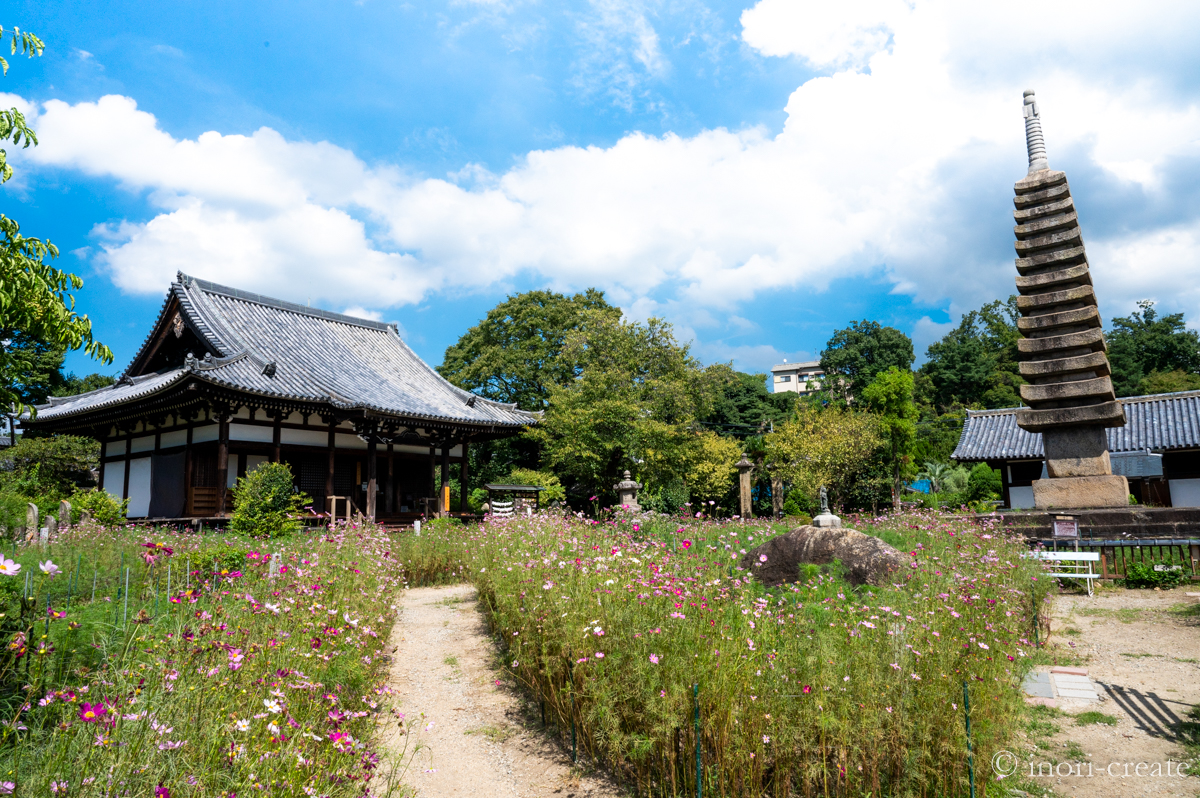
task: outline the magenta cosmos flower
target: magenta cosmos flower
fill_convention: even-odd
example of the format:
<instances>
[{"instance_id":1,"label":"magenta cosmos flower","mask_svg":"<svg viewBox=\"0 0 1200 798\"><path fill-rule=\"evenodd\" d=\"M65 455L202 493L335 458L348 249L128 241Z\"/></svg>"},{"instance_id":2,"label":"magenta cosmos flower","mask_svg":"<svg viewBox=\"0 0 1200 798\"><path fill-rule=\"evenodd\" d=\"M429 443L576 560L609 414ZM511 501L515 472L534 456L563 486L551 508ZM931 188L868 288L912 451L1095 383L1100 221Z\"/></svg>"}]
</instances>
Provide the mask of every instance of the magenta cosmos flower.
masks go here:
<instances>
[{"instance_id":1,"label":"magenta cosmos flower","mask_svg":"<svg viewBox=\"0 0 1200 798\"><path fill-rule=\"evenodd\" d=\"M89 723L97 723L107 721L108 709L102 700L101 702L93 703L83 702L80 709L79 717L81 721Z\"/></svg>"}]
</instances>

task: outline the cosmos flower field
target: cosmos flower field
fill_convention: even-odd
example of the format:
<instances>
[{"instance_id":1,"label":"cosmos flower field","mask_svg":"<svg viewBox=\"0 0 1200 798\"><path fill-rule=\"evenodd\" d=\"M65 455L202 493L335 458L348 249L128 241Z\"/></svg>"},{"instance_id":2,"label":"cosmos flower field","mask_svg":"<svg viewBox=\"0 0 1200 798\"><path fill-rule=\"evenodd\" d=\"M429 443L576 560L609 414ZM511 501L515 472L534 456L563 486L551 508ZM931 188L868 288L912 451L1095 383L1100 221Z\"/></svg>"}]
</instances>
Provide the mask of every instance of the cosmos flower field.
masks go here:
<instances>
[{"instance_id":1,"label":"cosmos flower field","mask_svg":"<svg viewBox=\"0 0 1200 798\"><path fill-rule=\"evenodd\" d=\"M689 519L596 521L548 516L496 520L474 527L441 524L402 541L396 552L411 583L470 580L476 584L508 669L569 749L573 726L577 755L601 761L629 781L639 795L696 795L697 726L704 795L953 795L968 792L963 683L969 691L974 756L982 775L990 758L1014 733L1022 700L1017 686L1033 651L1033 606L1049 586L1021 554L1024 545L999 528L919 514L855 521L858 529L874 533L909 553L912 565L888 587L856 588L811 566L804 582L770 591L737 567L743 553L781 531L762 524Z\"/></svg>"},{"instance_id":2,"label":"cosmos flower field","mask_svg":"<svg viewBox=\"0 0 1200 798\"><path fill-rule=\"evenodd\" d=\"M85 525L64 531L48 547L0 548L0 795L139 796L376 796L408 794L401 780L417 738L386 688L389 637L406 585L465 582L476 584L507 675L575 757L605 764L638 795L696 795L697 759L706 796L866 795L937 796L967 793L963 684L969 692L975 762L983 764L1013 736L1022 699L1016 685L1030 664L1033 608L1049 586L1005 529L920 514L854 521L909 554L912 564L887 587L854 588L829 569L808 568L794 585L768 590L738 566L744 553L782 530L765 523L665 517L599 521L545 514L469 525L437 521L417 535L353 523L261 543L232 537ZM384 737L408 742L403 751L383 750Z\"/></svg>"},{"instance_id":3,"label":"cosmos flower field","mask_svg":"<svg viewBox=\"0 0 1200 798\"><path fill-rule=\"evenodd\" d=\"M0 551L0 631L0 794L87 796L353 796L386 793L400 778L395 761L374 748L377 730L405 722L388 700L385 647L393 621L400 572L388 558L389 541L377 528L340 527L262 544L219 536L168 533L84 525L64 532L44 551L32 547Z\"/></svg>"}]
</instances>

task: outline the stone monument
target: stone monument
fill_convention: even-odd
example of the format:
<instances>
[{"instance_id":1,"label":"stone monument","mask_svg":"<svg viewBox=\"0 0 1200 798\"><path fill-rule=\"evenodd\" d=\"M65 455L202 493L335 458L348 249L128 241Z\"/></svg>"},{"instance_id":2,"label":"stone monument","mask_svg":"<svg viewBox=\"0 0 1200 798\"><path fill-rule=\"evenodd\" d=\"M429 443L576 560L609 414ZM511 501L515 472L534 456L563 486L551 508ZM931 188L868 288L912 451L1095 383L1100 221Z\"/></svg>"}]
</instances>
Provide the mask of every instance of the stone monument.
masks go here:
<instances>
[{"instance_id":1,"label":"stone monument","mask_svg":"<svg viewBox=\"0 0 1200 798\"><path fill-rule=\"evenodd\" d=\"M841 528L841 518L831 513L828 506L828 499L826 486L822 485L819 490L820 508L820 514L813 519L812 526L819 528Z\"/></svg>"},{"instance_id":2,"label":"stone monument","mask_svg":"<svg viewBox=\"0 0 1200 798\"><path fill-rule=\"evenodd\" d=\"M739 462L735 464L739 474L739 517L743 519L753 518L752 487L752 475L754 464L749 459L747 454L743 453Z\"/></svg>"},{"instance_id":3,"label":"stone monument","mask_svg":"<svg viewBox=\"0 0 1200 798\"><path fill-rule=\"evenodd\" d=\"M1124 407L1115 397L1102 327L1077 217L1065 172L1050 170L1034 91L1025 91L1024 109L1029 167L1027 176L1015 184L1018 311L1020 374L1028 382L1019 389L1027 408L1017 410L1017 425L1026 431L1041 433L1048 478L1033 482L1034 503L1038 509L1127 506L1128 488L1126 477L1112 474L1105 429L1125 425Z\"/></svg>"},{"instance_id":4,"label":"stone monument","mask_svg":"<svg viewBox=\"0 0 1200 798\"><path fill-rule=\"evenodd\" d=\"M637 492L642 486L631 478L631 474L627 469L624 473L624 479L613 486L618 494L618 503L622 509L626 509L633 512L641 512L641 508L637 501Z\"/></svg>"}]
</instances>

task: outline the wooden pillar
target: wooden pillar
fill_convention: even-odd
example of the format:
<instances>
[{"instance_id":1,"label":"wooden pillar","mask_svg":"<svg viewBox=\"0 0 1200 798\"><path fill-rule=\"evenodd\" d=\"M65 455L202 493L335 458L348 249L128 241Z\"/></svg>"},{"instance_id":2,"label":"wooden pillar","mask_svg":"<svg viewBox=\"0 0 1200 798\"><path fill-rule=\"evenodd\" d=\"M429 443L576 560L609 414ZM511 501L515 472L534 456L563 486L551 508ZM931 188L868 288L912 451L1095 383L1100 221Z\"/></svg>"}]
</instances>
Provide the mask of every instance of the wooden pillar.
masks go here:
<instances>
[{"instance_id":1,"label":"wooden pillar","mask_svg":"<svg viewBox=\"0 0 1200 798\"><path fill-rule=\"evenodd\" d=\"M189 516L193 514L193 482L194 476L193 447L193 422L190 418L187 423L185 450L184 481L185 493L185 508L184 513Z\"/></svg>"},{"instance_id":2,"label":"wooden pillar","mask_svg":"<svg viewBox=\"0 0 1200 798\"><path fill-rule=\"evenodd\" d=\"M367 484L366 511L368 518L373 522L376 518L377 461L377 445L376 428L373 424L368 427L367 454L367 471L366 480Z\"/></svg>"},{"instance_id":3,"label":"wooden pillar","mask_svg":"<svg viewBox=\"0 0 1200 798\"><path fill-rule=\"evenodd\" d=\"M428 497L436 497L437 493L436 478L436 447L431 444L429 451L429 472Z\"/></svg>"},{"instance_id":4,"label":"wooden pillar","mask_svg":"<svg viewBox=\"0 0 1200 798\"><path fill-rule=\"evenodd\" d=\"M439 511L445 513L450 512L448 491L449 485L449 452L453 441L448 440L443 442L441 453L441 463L440 467L441 485L439 496Z\"/></svg>"},{"instance_id":5,"label":"wooden pillar","mask_svg":"<svg viewBox=\"0 0 1200 798\"><path fill-rule=\"evenodd\" d=\"M126 440L124 470L123 485L121 498L124 500L129 498L130 465L131 455L131 449L133 433L132 429L127 433Z\"/></svg>"},{"instance_id":6,"label":"wooden pillar","mask_svg":"<svg viewBox=\"0 0 1200 798\"><path fill-rule=\"evenodd\" d=\"M385 507L388 514L395 513L394 467L394 446L392 442L387 443L387 481L385 487Z\"/></svg>"},{"instance_id":7,"label":"wooden pillar","mask_svg":"<svg viewBox=\"0 0 1200 798\"><path fill-rule=\"evenodd\" d=\"M336 421L329 421L327 445L327 455L328 459L326 481L325 485L326 503L330 504L330 499L334 494L335 453L336 433ZM330 505L331 516L336 515L336 508Z\"/></svg>"},{"instance_id":8,"label":"wooden pillar","mask_svg":"<svg viewBox=\"0 0 1200 798\"><path fill-rule=\"evenodd\" d=\"M102 441L101 444L101 455L99 463L98 478L99 482L98 486L103 490L105 475L105 466L106 442Z\"/></svg>"},{"instance_id":9,"label":"wooden pillar","mask_svg":"<svg viewBox=\"0 0 1200 798\"><path fill-rule=\"evenodd\" d=\"M272 462L277 463L281 462L281 424L283 415L283 411L277 410L275 414L273 430L272 453Z\"/></svg>"},{"instance_id":10,"label":"wooden pillar","mask_svg":"<svg viewBox=\"0 0 1200 798\"><path fill-rule=\"evenodd\" d=\"M468 484L469 473L468 452L469 443L465 440L461 443L462 451L462 455L460 465L460 512L465 513L470 512Z\"/></svg>"},{"instance_id":11,"label":"wooden pillar","mask_svg":"<svg viewBox=\"0 0 1200 798\"><path fill-rule=\"evenodd\" d=\"M217 507L216 512L219 517L226 514L226 497L228 477L229 437L229 422L227 413L222 412L218 422L217 475Z\"/></svg>"}]
</instances>

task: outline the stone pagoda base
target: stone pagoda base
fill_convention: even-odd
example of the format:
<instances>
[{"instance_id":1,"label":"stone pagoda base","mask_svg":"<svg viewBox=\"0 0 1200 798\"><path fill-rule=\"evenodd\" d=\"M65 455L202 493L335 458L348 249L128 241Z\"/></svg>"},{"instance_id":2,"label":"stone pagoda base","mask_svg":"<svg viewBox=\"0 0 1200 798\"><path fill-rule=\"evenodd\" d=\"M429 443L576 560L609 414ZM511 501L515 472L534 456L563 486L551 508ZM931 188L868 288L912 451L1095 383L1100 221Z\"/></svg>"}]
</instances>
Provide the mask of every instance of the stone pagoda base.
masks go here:
<instances>
[{"instance_id":1,"label":"stone pagoda base","mask_svg":"<svg viewBox=\"0 0 1200 798\"><path fill-rule=\"evenodd\" d=\"M1035 509L1071 509L1121 507L1128 506L1129 487L1126 477L1119 475L1100 475L1096 476L1061 477L1036 480L1032 483Z\"/></svg>"}]
</instances>

